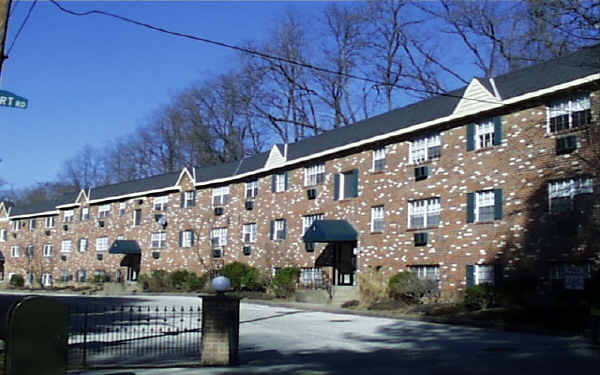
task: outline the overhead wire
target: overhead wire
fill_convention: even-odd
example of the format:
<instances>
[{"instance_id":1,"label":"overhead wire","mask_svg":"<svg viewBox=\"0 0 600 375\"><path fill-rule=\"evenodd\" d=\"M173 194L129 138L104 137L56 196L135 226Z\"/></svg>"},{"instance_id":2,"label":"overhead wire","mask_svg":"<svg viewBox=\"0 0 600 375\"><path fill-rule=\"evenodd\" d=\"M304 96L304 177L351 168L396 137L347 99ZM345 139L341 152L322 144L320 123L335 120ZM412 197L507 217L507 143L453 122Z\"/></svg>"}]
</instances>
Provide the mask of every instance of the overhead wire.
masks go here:
<instances>
[{"instance_id":1,"label":"overhead wire","mask_svg":"<svg viewBox=\"0 0 600 375\"><path fill-rule=\"evenodd\" d=\"M34 0L31 5L21 25L17 31L13 40L10 46L7 50L7 51L6 55L9 56L16 42L24 27L28 21L32 12L36 5L38 1L39 0Z\"/></svg>"}]
</instances>

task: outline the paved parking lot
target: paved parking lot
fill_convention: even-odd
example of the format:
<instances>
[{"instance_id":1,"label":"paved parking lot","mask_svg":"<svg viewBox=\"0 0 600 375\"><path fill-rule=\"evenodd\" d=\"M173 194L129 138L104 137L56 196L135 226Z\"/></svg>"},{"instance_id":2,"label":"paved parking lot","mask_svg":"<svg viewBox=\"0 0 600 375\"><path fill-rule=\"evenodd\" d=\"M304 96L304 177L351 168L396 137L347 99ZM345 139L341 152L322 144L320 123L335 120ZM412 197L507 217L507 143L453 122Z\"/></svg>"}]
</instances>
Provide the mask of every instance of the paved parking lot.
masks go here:
<instances>
[{"instance_id":1,"label":"paved parking lot","mask_svg":"<svg viewBox=\"0 0 600 375\"><path fill-rule=\"evenodd\" d=\"M560 337L499 331L467 327L333 313L242 303L240 334L240 365L232 368L134 369L130 373L147 375L170 374L186 375L195 374L367 374L371 375L396 373L423 374L511 374L584 374L597 371L600 366L600 348L592 346L583 337ZM199 303L197 297L161 297L128 298L127 303L146 304L187 305ZM67 303L104 303L103 299L61 297ZM86 374L127 374L126 370L87 371Z\"/></svg>"}]
</instances>

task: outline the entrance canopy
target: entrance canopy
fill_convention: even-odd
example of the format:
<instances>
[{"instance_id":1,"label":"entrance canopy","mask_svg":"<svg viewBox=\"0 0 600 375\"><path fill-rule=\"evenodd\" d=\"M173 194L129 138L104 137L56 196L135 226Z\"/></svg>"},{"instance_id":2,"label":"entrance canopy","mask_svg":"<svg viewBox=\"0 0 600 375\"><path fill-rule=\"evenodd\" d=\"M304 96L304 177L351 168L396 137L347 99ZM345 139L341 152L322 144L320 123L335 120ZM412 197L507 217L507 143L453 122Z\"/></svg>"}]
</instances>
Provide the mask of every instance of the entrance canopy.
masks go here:
<instances>
[{"instance_id":1,"label":"entrance canopy","mask_svg":"<svg viewBox=\"0 0 600 375\"><path fill-rule=\"evenodd\" d=\"M114 254L141 254L141 250L136 240L116 240L113 244L109 250L109 253Z\"/></svg>"},{"instance_id":2,"label":"entrance canopy","mask_svg":"<svg viewBox=\"0 0 600 375\"><path fill-rule=\"evenodd\" d=\"M304 242L338 242L357 241L357 233L353 227L345 220L315 220L305 233L303 237Z\"/></svg>"}]
</instances>

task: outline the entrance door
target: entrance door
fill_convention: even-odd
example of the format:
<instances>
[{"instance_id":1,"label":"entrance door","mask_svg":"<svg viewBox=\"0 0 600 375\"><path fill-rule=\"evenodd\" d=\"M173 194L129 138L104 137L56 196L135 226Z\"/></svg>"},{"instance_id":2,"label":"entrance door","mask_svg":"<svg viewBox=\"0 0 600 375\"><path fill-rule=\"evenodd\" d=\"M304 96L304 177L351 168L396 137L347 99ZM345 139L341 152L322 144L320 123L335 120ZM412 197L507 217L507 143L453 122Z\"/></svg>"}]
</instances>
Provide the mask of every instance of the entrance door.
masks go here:
<instances>
[{"instance_id":1,"label":"entrance door","mask_svg":"<svg viewBox=\"0 0 600 375\"><path fill-rule=\"evenodd\" d=\"M139 275L141 255L137 254L127 254L122 260L120 264L122 266L127 267L127 281L137 281Z\"/></svg>"},{"instance_id":2,"label":"entrance door","mask_svg":"<svg viewBox=\"0 0 600 375\"><path fill-rule=\"evenodd\" d=\"M0 261L0 281L3 281L4 279L4 261Z\"/></svg>"},{"instance_id":3,"label":"entrance door","mask_svg":"<svg viewBox=\"0 0 600 375\"><path fill-rule=\"evenodd\" d=\"M354 285L354 275L356 267L356 257L354 254L355 242L344 242L336 244L335 255L335 277L336 285Z\"/></svg>"}]
</instances>

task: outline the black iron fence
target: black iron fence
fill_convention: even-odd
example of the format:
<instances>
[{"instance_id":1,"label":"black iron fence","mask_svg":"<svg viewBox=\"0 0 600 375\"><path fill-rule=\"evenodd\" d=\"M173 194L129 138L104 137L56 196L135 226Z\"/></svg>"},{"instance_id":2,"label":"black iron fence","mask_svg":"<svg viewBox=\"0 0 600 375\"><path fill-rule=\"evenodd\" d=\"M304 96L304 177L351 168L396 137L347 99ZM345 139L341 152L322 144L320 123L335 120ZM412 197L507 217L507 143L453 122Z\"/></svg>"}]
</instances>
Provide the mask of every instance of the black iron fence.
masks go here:
<instances>
[{"instance_id":1,"label":"black iron fence","mask_svg":"<svg viewBox=\"0 0 600 375\"><path fill-rule=\"evenodd\" d=\"M71 307L69 313L68 361L70 369L79 368L133 366L161 366L175 364L181 365L198 363L200 359L201 321L201 306L110 306L89 306Z\"/></svg>"}]
</instances>

